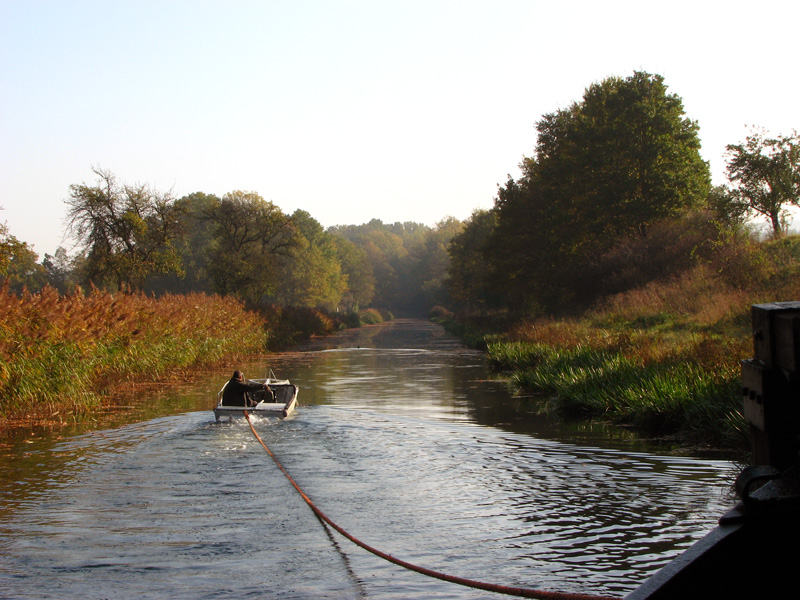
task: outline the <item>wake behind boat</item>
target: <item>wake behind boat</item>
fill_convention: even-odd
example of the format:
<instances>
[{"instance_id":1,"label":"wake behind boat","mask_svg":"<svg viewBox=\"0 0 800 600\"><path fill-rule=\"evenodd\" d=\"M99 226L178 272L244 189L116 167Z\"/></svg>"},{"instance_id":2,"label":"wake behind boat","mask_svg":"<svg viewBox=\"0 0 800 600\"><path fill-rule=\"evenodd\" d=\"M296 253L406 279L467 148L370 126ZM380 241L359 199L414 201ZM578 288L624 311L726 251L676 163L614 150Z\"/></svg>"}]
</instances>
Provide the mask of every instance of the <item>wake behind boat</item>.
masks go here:
<instances>
[{"instance_id":1,"label":"wake behind boat","mask_svg":"<svg viewBox=\"0 0 800 600\"><path fill-rule=\"evenodd\" d=\"M235 372L233 377L225 383L218 393L217 402L214 411L216 421L225 416L231 418L244 416L245 412L252 415L286 417L294 411L297 406L298 387L285 379L276 379L270 369L270 377L259 379L245 379L239 371Z\"/></svg>"}]
</instances>

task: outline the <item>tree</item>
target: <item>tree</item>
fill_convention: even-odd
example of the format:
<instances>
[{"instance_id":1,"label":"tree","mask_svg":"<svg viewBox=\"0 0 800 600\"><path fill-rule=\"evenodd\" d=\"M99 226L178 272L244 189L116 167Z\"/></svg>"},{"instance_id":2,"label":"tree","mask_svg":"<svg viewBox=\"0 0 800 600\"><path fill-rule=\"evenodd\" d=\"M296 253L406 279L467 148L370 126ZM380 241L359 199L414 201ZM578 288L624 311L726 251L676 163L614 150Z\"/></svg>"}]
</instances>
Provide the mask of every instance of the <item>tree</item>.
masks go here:
<instances>
[{"instance_id":1,"label":"tree","mask_svg":"<svg viewBox=\"0 0 800 600\"><path fill-rule=\"evenodd\" d=\"M708 208L712 214L712 219L720 225L728 229L736 230L744 226L747 220L749 209L727 185L716 185L710 191L706 203Z\"/></svg>"},{"instance_id":2,"label":"tree","mask_svg":"<svg viewBox=\"0 0 800 600\"><path fill-rule=\"evenodd\" d=\"M800 137L795 130L788 136L769 137L765 131L757 130L748 135L744 144L732 144L727 146L727 176L733 187L733 195L748 212L763 215L769 219L774 237L778 238L785 232L786 210L787 205L798 206L800 202Z\"/></svg>"},{"instance_id":3,"label":"tree","mask_svg":"<svg viewBox=\"0 0 800 600\"><path fill-rule=\"evenodd\" d=\"M306 211L298 210L293 213L291 218L296 236L296 250L282 259L282 272L274 295L282 304L286 305L333 310L337 308L347 288L347 275L343 274L336 252L333 236L325 232L320 224Z\"/></svg>"},{"instance_id":4,"label":"tree","mask_svg":"<svg viewBox=\"0 0 800 600\"><path fill-rule=\"evenodd\" d=\"M17 292L27 289L34 292L39 290L47 283L44 269L41 265L37 264L38 256L28 244L20 241L14 236L10 234L6 223L0 223L0 285L6 285L12 290Z\"/></svg>"},{"instance_id":5,"label":"tree","mask_svg":"<svg viewBox=\"0 0 800 600\"><path fill-rule=\"evenodd\" d=\"M448 250L452 239L463 230L464 224L459 220L452 217L447 217L437 223L434 228L425 230L422 241L413 249L412 254L416 259L416 270L419 287L415 298L416 312L422 313L437 305L445 305L449 303L449 295L446 281L450 257Z\"/></svg>"},{"instance_id":6,"label":"tree","mask_svg":"<svg viewBox=\"0 0 800 600\"><path fill-rule=\"evenodd\" d=\"M252 304L257 304L276 291L280 270L279 258L292 256L299 243L292 220L271 202L266 201L254 192L234 191L212 201L206 213L206 217L212 225L213 241L208 249L208 270L215 291L223 295L234 295Z\"/></svg>"},{"instance_id":7,"label":"tree","mask_svg":"<svg viewBox=\"0 0 800 600\"><path fill-rule=\"evenodd\" d=\"M543 118L537 125L540 137L536 154L537 184L549 191L558 188L558 198L573 208L572 214L580 219L582 236L587 237L633 232L646 235L647 227L656 220L682 212L704 200L710 185L708 166L701 158L697 124L685 117L682 102L676 94L669 94L661 76L636 71L633 76L623 79L614 77L588 87L581 103Z\"/></svg>"},{"instance_id":8,"label":"tree","mask_svg":"<svg viewBox=\"0 0 800 600\"><path fill-rule=\"evenodd\" d=\"M73 280L74 276L75 268L72 261L63 247L58 247L53 255L45 254L41 264L44 269L45 274L48 284L57 289L60 294L65 294L73 290L76 284Z\"/></svg>"},{"instance_id":9,"label":"tree","mask_svg":"<svg viewBox=\"0 0 800 600\"><path fill-rule=\"evenodd\" d=\"M387 225L376 218L362 225L339 226L330 228L329 232L355 245L358 249L358 256L349 255L350 264L343 260L343 269L348 274L350 290L355 294L348 302L354 306L356 301L362 306L368 302L400 314L423 314L435 304L445 302L447 290L444 285L448 261L447 247L451 238L462 228L462 223L455 218L446 218L433 228L424 224L412 222L397 222ZM352 258L356 258L357 269L353 268Z\"/></svg>"},{"instance_id":10,"label":"tree","mask_svg":"<svg viewBox=\"0 0 800 600\"><path fill-rule=\"evenodd\" d=\"M68 231L74 237L85 256L84 267L84 280L100 285L112 283L119 289L140 289L149 275L154 273L181 272L181 261L172 244L179 233L181 211L169 193L158 192L143 184L131 185L119 184L112 172L98 168L92 168L98 179L96 187L83 184L70 186L70 199L66 201L68 205Z\"/></svg>"},{"instance_id":11,"label":"tree","mask_svg":"<svg viewBox=\"0 0 800 600\"><path fill-rule=\"evenodd\" d=\"M37 264L38 256L27 243L19 241L16 237L10 234L6 223L0 223L0 284L8 286L12 291L19 292L25 289L34 292L38 291L47 283L44 266Z\"/></svg>"},{"instance_id":12,"label":"tree","mask_svg":"<svg viewBox=\"0 0 800 600\"><path fill-rule=\"evenodd\" d=\"M491 263L487 258L486 245L496 226L497 210L475 210L460 232L452 238L448 248L450 259L448 266L446 283L450 296L459 308L485 310L497 307L498 295L490 283Z\"/></svg>"},{"instance_id":13,"label":"tree","mask_svg":"<svg viewBox=\"0 0 800 600\"><path fill-rule=\"evenodd\" d=\"M374 295L372 300L373 304L386 308L392 308L396 306L401 295L403 287L399 271L409 255L402 236L407 231L403 224L387 225L378 219L374 219L362 225L354 225L331 228L330 232L344 237L362 248L365 254L374 278Z\"/></svg>"},{"instance_id":14,"label":"tree","mask_svg":"<svg viewBox=\"0 0 800 600\"><path fill-rule=\"evenodd\" d=\"M38 254L31 249L26 243L19 243L14 252L5 275L0 280L8 284L12 291L20 292L24 289L34 293L39 291L48 283L44 267L38 263Z\"/></svg>"},{"instance_id":15,"label":"tree","mask_svg":"<svg viewBox=\"0 0 800 600\"><path fill-rule=\"evenodd\" d=\"M213 195L195 192L177 199L176 205L180 210L180 235L173 242L173 246L180 257L182 265L182 275L171 273L152 276L147 280L146 291L158 293L181 293L198 292L209 293L213 290L208 271L208 253L213 240L213 224L208 216L212 206L221 199Z\"/></svg>"},{"instance_id":16,"label":"tree","mask_svg":"<svg viewBox=\"0 0 800 600\"><path fill-rule=\"evenodd\" d=\"M365 251L362 247L339 235L332 235L332 239L343 274L347 276L347 288L344 293L342 299L343 308L347 311L358 310L359 307L368 307L374 296L376 283L372 268Z\"/></svg>"},{"instance_id":17,"label":"tree","mask_svg":"<svg viewBox=\"0 0 800 600\"><path fill-rule=\"evenodd\" d=\"M9 233L7 225L4 223L0 223L0 276L6 275L15 252L19 248L21 244L14 236Z\"/></svg>"},{"instance_id":18,"label":"tree","mask_svg":"<svg viewBox=\"0 0 800 600\"><path fill-rule=\"evenodd\" d=\"M705 201L710 187L708 165L701 159L697 124L685 117L681 98L668 92L661 76L638 72L626 79L611 77L586 89L581 102L543 117L537 124L538 137L535 155L522 162L523 177L500 188L496 203L498 224L487 248L496 256L497 285L508 291L508 302L520 308L538 305L551 309L591 301L598 288L591 272L587 270L588 259L611 248L622 236L647 236L650 226L662 219L674 217Z\"/></svg>"}]
</instances>

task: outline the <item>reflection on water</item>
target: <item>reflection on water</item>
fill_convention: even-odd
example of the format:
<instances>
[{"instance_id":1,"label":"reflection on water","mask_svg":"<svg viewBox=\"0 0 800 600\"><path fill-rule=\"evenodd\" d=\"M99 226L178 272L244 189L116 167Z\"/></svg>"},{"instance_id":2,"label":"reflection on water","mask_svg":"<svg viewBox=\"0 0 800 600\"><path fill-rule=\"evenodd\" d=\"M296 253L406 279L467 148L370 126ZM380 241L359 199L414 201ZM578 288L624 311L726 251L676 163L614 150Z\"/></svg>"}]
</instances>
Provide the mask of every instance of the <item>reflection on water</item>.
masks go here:
<instances>
[{"instance_id":1,"label":"reflection on water","mask_svg":"<svg viewBox=\"0 0 800 600\"><path fill-rule=\"evenodd\" d=\"M405 560L454 575L504 584L569 592L622 595L710 529L732 502L728 483L735 469L729 461L667 456L597 434L570 442L569 431L550 424L511 421L516 413L489 410L491 406L513 403L500 383L489 380L480 354L465 350L435 327L404 322L349 333L345 341L325 340L328 347L241 366L253 378L269 367L300 385L301 408L290 419L256 419L256 429L302 488L328 516L365 542ZM243 598L483 598L487 595L406 571L378 559L323 528L267 456L243 421L213 423L213 394L229 374L225 370L198 383L191 401L204 407L74 436L15 445L9 450L0 487L0 587L9 598Z\"/></svg>"}]
</instances>

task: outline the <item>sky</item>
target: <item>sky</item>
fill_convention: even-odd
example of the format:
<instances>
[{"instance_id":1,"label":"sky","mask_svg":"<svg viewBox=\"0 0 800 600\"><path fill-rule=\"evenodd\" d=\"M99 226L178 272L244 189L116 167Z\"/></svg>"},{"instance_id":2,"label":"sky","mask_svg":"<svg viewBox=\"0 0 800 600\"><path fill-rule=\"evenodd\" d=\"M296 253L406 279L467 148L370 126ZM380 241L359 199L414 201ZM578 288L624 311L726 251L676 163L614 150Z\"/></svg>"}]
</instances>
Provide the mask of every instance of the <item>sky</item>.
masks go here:
<instances>
[{"instance_id":1,"label":"sky","mask_svg":"<svg viewBox=\"0 0 800 600\"><path fill-rule=\"evenodd\" d=\"M178 197L197 191L220 196L233 190L254 191L287 213L305 209L324 226L365 223L374 218L387 222L410 221L433 225L449 216L464 220L476 209L492 207L498 185L520 175L519 162L534 153L536 121L579 100L587 87L610 76L628 77L638 70L663 76L670 92L682 97L687 117L699 123L703 158L709 163L714 183L725 182L725 145L743 142L753 125L781 135L800 128L796 25L800 20L800 1L628 1L448 0L292 1L200 0L0 0L0 222L41 256L75 244L64 236L70 184L96 184L93 166L111 171L122 183L145 184Z\"/></svg>"}]
</instances>

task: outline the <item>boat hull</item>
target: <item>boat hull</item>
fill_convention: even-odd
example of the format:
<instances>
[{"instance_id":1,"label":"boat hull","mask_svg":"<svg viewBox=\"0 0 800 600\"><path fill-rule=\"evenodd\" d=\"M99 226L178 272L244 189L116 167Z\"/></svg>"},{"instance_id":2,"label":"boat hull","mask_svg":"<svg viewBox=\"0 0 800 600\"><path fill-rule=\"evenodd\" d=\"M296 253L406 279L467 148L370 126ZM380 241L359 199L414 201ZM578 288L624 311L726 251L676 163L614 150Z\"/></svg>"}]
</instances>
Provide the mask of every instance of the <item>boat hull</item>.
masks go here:
<instances>
[{"instance_id":1,"label":"boat hull","mask_svg":"<svg viewBox=\"0 0 800 600\"><path fill-rule=\"evenodd\" d=\"M231 419L235 417L244 417L245 413L256 416L285 418L294 412L297 406L298 386L292 384L285 380L275 380L269 379L259 380L254 381L261 383L267 383L274 394L274 398L266 398L263 392L255 392L258 403L254 406L231 406L222 404L222 397L225 386L219 391L217 405L213 408L216 421L224 417Z\"/></svg>"}]
</instances>

